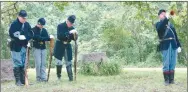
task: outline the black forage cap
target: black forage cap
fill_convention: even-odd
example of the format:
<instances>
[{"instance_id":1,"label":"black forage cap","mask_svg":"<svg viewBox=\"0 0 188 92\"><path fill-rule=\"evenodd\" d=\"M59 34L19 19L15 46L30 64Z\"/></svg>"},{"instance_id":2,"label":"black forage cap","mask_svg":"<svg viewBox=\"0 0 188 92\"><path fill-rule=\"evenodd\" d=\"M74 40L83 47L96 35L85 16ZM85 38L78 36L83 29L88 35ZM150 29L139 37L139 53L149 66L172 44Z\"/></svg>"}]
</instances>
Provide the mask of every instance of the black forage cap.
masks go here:
<instances>
[{"instance_id":1,"label":"black forage cap","mask_svg":"<svg viewBox=\"0 0 188 92\"><path fill-rule=\"evenodd\" d=\"M24 10L20 10L19 14L17 14L21 17L25 17L23 18L27 17L27 12Z\"/></svg>"},{"instance_id":2,"label":"black forage cap","mask_svg":"<svg viewBox=\"0 0 188 92\"><path fill-rule=\"evenodd\" d=\"M70 15L68 18L68 20L72 23L74 23L76 18L76 16L74 15Z\"/></svg>"},{"instance_id":3,"label":"black forage cap","mask_svg":"<svg viewBox=\"0 0 188 92\"><path fill-rule=\"evenodd\" d=\"M38 21L38 24L45 25L46 23L45 19L44 18L40 18Z\"/></svg>"},{"instance_id":4,"label":"black forage cap","mask_svg":"<svg viewBox=\"0 0 188 92\"><path fill-rule=\"evenodd\" d=\"M158 13L159 16L162 12L166 12L166 10L162 9L160 9Z\"/></svg>"}]
</instances>

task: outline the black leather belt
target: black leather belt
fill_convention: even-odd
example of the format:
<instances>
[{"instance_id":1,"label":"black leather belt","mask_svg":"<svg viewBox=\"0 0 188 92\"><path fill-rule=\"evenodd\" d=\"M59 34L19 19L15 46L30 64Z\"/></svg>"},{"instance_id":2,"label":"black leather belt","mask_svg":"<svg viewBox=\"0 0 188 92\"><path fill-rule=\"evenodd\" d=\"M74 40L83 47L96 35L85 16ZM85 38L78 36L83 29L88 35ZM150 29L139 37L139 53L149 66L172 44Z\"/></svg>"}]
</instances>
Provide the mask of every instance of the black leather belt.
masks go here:
<instances>
[{"instance_id":1,"label":"black leather belt","mask_svg":"<svg viewBox=\"0 0 188 92\"><path fill-rule=\"evenodd\" d=\"M62 41L58 39L56 40L59 41L63 43L64 44L69 44L71 42L63 41Z\"/></svg>"},{"instance_id":2,"label":"black leather belt","mask_svg":"<svg viewBox=\"0 0 188 92\"><path fill-rule=\"evenodd\" d=\"M160 40L162 39L159 40L160 42L168 40L172 40L175 39L171 37L169 38L164 39Z\"/></svg>"}]
</instances>

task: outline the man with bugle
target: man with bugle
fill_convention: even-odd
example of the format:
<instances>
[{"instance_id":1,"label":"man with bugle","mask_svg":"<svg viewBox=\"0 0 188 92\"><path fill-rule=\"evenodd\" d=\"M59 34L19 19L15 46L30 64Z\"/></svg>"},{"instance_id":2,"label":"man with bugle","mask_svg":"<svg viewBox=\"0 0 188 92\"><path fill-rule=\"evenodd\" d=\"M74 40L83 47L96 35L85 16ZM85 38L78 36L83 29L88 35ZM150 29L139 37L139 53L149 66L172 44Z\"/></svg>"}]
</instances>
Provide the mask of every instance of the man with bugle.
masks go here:
<instances>
[{"instance_id":1,"label":"man with bugle","mask_svg":"<svg viewBox=\"0 0 188 92\"><path fill-rule=\"evenodd\" d=\"M156 27L159 39L160 44L158 46L158 50L161 51L162 55L163 67L163 71L164 81L165 85L173 84L174 83L174 79L175 69L177 58L177 53L181 52L181 45L177 36L177 34L175 28L169 20L174 15L174 11L170 11L170 13L166 13L166 10L162 9L160 10L159 10L158 14L160 21L156 23Z\"/></svg>"}]
</instances>

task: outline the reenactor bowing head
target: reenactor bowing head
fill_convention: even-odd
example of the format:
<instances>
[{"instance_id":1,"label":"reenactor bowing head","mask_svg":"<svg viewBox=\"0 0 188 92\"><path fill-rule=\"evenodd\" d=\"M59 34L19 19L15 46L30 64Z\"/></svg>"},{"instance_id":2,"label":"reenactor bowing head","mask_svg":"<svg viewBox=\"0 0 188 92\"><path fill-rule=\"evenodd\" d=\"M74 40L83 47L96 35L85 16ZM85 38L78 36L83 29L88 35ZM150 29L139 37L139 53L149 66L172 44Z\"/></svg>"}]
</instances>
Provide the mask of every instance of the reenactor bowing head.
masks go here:
<instances>
[{"instance_id":1,"label":"reenactor bowing head","mask_svg":"<svg viewBox=\"0 0 188 92\"><path fill-rule=\"evenodd\" d=\"M18 14L18 18L21 23L25 23L26 21L27 16L27 12L25 10L21 10Z\"/></svg>"},{"instance_id":2,"label":"reenactor bowing head","mask_svg":"<svg viewBox=\"0 0 188 92\"><path fill-rule=\"evenodd\" d=\"M165 19L166 11L167 10L162 9L160 11L159 9L158 15L160 20L161 20Z\"/></svg>"},{"instance_id":3,"label":"reenactor bowing head","mask_svg":"<svg viewBox=\"0 0 188 92\"><path fill-rule=\"evenodd\" d=\"M66 22L68 27L70 27L68 28L72 27L75 21L76 17L75 15L70 15L67 20Z\"/></svg>"},{"instance_id":4,"label":"reenactor bowing head","mask_svg":"<svg viewBox=\"0 0 188 92\"><path fill-rule=\"evenodd\" d=\"M38 20L37 27L42 28L43 28L43 27L46 23L45 19L43 18L41 18Z\"/></svg>"}]
</instances>

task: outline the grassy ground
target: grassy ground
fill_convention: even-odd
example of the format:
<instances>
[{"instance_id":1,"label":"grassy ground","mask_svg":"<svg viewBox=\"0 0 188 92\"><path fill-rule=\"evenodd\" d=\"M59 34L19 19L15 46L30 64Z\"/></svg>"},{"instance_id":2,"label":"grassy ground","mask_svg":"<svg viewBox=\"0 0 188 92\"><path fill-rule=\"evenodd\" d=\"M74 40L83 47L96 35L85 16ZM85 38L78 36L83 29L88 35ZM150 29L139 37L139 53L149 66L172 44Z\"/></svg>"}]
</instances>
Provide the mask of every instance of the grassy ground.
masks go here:
<instances>
[{"instance_id":1,"label":"grassy ground","mask_svg":"<svg viewBox=\"0 0 188 92\"><path fill-rule=\"evenodd\" d=\"M14 81L6 82L2 83L1 86L1 92L187 92L187 72L186 68L180 69L176 69L176 77L175 75L176 84L175 84L168 86L164 86L163 83L163 78L162 73L160 68L153 69L149 68L145 69L135 68L128 68L123 70L122 74L114 76L86 76L79 74L78 74L76 82L69 82L65 69L63 72L61 81L57 81L55 69L52 69L50 79L48 83L39 83L35 82L35 70L30 68L29 73L29 81L35 84L27 87L18 87L14 85Z\"/></svg>"}]
</instances>

